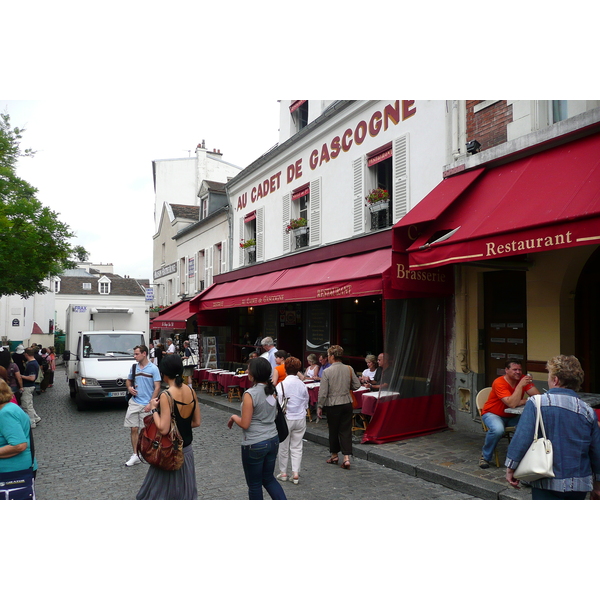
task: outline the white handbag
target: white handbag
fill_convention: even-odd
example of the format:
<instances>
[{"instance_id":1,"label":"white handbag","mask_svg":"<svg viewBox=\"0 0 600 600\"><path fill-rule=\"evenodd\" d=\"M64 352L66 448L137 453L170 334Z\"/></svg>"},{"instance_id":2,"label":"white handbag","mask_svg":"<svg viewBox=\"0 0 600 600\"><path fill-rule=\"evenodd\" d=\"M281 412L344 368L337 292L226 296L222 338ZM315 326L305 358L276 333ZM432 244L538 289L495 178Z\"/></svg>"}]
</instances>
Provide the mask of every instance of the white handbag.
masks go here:
<instances>
[{"instance_id":1,"label":"white handbag","mask_svg":"<svg viewBox=\"0 0 600 600\"><path fill-rule=\"evenodd\" d=\"M541 411L541 396L537 395L532 398L536 405L537 413L535 430L533 442L522 459L514 473L514 479L523 480L528 482L535 481L542 478L551 478L555 477L553 469L553 451L551 441L546 436ZM542 437L538 437L538 430L541 425Z\"/></svg>"}]
</instances>

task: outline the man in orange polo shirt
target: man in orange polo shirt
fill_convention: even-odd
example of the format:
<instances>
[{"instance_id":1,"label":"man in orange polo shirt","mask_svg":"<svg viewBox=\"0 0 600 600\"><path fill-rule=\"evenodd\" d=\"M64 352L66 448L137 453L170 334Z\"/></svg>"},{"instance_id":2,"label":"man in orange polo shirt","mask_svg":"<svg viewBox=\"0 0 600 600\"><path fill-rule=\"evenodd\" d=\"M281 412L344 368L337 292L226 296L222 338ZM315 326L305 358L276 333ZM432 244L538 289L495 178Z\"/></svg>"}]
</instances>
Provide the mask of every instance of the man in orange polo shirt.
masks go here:
<instances>
[{"instance_id":1,"label":"man in orange polo shirt","mask_svg":"<svg viewBox=\"0 0 600 600\"><path fill-rule=\"evenodd\" d=\"M525 404L528 395L532 396L540 393L533 384L531 376L523 374L522 363L516 359L508 359L505 364L505 375L499 377L492 383L492 391L482 410L482 420L488 429L479 463L480 468L489 468L495 448L498 442L503 435L506 427L516 426L520 415L505 412L505 408L513 408Z\"/></svg>"}]
</instances>

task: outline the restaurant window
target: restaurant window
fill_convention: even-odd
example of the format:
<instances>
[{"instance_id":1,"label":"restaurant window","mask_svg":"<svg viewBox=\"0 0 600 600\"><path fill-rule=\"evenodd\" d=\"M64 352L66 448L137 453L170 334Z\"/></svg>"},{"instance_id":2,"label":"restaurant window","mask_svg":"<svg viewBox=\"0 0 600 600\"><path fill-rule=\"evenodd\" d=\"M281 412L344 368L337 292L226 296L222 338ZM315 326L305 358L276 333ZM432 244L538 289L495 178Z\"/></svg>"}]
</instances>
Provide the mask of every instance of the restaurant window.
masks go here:
<instances>
[{"instance_id":1,"label":"restaurant window","mask_svg":"<svg viewBox=\"0 0 600 600\"><path fill-rule=\"evenodd\" d=\"M308 100L297 100L292 102L290 106L290 110L292 119L296 132L300 131L308 125Z\"/></svg>"},{"instance_id":2,"label":"restaurant window","mask_svg":"<svg viewBox=\"0 0 600 600\"><path fill-rule=\"evenodd\" d=\"M385 190L389 196L388 200L370 203L367 204L369 212L370 230L377 230L386 228L392 226L393 214L393 153L391 144L390 144L371 153L367 157L367 163L368 169L367 180L368 184L367 194L370 194L372 190Z\"/></svg>"}]
</instances>

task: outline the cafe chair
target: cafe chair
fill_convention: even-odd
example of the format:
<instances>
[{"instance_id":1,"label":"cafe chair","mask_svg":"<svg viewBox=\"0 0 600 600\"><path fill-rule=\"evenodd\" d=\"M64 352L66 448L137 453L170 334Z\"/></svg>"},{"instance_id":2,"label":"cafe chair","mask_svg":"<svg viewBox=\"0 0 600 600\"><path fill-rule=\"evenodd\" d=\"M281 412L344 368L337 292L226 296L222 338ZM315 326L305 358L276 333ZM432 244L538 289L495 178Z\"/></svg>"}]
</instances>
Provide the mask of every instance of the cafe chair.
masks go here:
<instances>
[{"instance_id":1,"label":"cafe chair","mask_svg":"<svg viewBox=\"0 0 600 600\"><path fill-rule=\"evenodd\" d=\"M217 394L218 390L216 381L208 381L208 384L207 393L213 396Z\"/></svg>"},{"instance_id":2,"label":"cafe chair","mask_svg":"<svg viewBox=\"0 0 600 600\"><path fill-rule=\"evenodd\" d=\"M208 379L205 379L201 381L200 392L207 393L209 390L209 383L210 383Z\"/></svg>"},{"instance_id":3,"label":"cafe chair","mask_svg":"<svg viewBox=\"0 0 600 600\"><path fill-rule=\"evenodd\" d=\"M480 418L481 418L481 412L489 396L492 389L491 387L486 387L481 390L477 393L476 400L476 404ZM516 427L506 427L504 433L502 437L505 438L510 442L510 440L515 431ZM495 450L495 455L496 467L500 467L500 464L497 446ZM485 432L489 431L482 419L481 423L483 431Z\"/></svg>"},{"instance_id":4,"label":"cafe chair","mask_svg":"<svg viewBox=\"0 0 600 600\"><path fill-rule=\"evenodd\" d=\"M228 386L228 395L227 393L228 400L230 403L234 399L241 401L242 397L241 395L240 386L238 385L232 385Z\"/></svg>"},{"instance_id":5,"label":"cafe chair","mask_svg":"<svg viewBox=\"0 0 600 600\"><path fill-rule=\"evenodd\" d=\"M359 407L354 394L350 394L352 395L353 412L352 431L353 434L356 431L365 431L367 427L367 421L365 416L361 412L363 407Z\"/></svg>"}]
</instances>

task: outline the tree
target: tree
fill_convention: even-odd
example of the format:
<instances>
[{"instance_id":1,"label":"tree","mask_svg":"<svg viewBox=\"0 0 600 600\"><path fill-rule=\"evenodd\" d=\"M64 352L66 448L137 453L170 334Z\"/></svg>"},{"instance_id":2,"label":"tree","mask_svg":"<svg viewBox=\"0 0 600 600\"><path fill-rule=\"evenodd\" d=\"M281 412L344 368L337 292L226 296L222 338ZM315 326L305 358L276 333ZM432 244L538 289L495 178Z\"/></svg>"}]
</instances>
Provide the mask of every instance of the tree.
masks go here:
<instances>
[{"instance_id":1,"label":"tree","mask_svg":"<svg viewBox=\"0 0 600 600\"><path fill-rule=\"evenodd\" d=\"M72 258L86 252L81 246L71 248L69 241L74 235L67 224L60 221L57 213L42 205L36 197L37 189L16 175L16 165L19 157L32 157L35 153L30 149L20 151L20 145L23 129L11 128L9 114L0 114L0 263L2 267L0 274L0 296L18 294L26 298L36 293L43 293L47 291L43 283L46 278L58 275L67 268L72 268L75 264Z\"/></svg>"}]
</instances>

